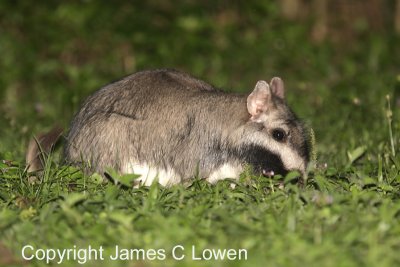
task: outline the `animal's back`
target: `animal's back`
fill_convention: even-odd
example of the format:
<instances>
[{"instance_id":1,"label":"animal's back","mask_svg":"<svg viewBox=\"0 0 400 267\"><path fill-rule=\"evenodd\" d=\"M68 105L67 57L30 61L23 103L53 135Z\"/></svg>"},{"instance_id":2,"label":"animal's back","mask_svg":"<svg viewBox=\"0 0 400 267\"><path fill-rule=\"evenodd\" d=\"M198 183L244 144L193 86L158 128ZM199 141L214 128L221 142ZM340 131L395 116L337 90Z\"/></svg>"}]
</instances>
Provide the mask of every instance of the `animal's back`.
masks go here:
<instances>
[{"instance_id":1,"label":"animal's back","mask_svg":"<svg viewBox=\"0 0 400 267\"><path fill-rule=\"evenodd\" d=\"M166 69L160 69L158 70L149 70L136 73L108 85L95 92L85 101L81 110L77 115L80 119L93 115L94 112L118 113L129 116L137 116L136 112L139 112L142 107L156 102L167 96L176 97L176 94L182 95L185 93L205 91L218 91L210 85L185 73L174 70ZM133 102L135 105L131 106Z\"/></svg>"}]
</instances>

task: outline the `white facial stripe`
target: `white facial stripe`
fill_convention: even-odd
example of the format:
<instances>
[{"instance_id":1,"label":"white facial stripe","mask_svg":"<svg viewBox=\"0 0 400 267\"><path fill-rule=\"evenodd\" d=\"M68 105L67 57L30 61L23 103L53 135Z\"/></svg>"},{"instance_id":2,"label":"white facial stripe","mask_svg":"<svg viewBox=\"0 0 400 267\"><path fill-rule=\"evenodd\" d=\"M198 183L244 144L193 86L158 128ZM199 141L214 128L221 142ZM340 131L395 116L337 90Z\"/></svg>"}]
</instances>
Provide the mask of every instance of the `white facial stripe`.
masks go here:
<instances>
[{"instance_id":1,"label":"white facial stripe","mask_svg":"<svg viewBox=\"0 0 400 267\"><path fill-rule=\"evenodd\" d=\"M252 117L251 120L257 123L262 123L269 126L268 127L269 129L278 128L280 128L287 132L289 131L289 128L284 120L280 119L279 120L278 114L277 112L273 112L273 111L269 113L268 114L264 113L261 114L255 118Z\"/></svg>"},{"instance_id":2,"label":"white facial stripe","mask_svg":"<svg viewBox=\"0 0 400 267\"><path fill-rule=\"evenodd\" d=\"M128 163L126 167L121 171L124 173L132 173L137 174L142 176L136 181L140 181L142 185L150 186L156 179L162 186L167 186L180 183L181 181L181 177L175 173L172 168L164 169L157 168L151 167L145 164L133 163Z\"/></svg>"}]
</instances>

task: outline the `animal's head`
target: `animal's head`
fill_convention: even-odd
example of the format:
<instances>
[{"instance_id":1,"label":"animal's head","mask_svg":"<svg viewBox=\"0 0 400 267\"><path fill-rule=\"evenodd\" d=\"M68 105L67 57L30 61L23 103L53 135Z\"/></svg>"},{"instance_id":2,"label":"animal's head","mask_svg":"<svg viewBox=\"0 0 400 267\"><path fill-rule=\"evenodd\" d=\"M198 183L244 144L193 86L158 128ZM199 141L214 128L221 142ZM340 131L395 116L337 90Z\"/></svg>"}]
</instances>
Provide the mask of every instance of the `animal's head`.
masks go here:
<instances>
[{"instance_id":1,"label":"animal's head","mask_svg":"<svg viewBox=\"0 0 400 267\"><path fill-rule=\"evenodd\" d=\"M276 77L271 80L270 84L264 81L258 81L253 91L247 98L247 110L250 116L248 124L253 129L251 134L248 137L253 146L253 152L249 162L259 171L268 176L279 174L285 175L289 171L297 170L304 175L309 161L309 145L306 131L302 123L285 103L285 90L283 81L280 78Z\"/></svg>"}]
</instances>

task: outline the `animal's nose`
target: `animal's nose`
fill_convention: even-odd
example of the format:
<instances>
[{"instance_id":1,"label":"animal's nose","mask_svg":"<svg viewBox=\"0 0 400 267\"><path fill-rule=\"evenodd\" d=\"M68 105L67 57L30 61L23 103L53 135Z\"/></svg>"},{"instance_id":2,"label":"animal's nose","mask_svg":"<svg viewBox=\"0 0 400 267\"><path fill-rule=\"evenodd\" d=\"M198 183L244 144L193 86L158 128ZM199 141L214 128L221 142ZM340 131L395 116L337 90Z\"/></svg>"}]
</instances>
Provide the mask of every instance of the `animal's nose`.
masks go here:
<instances>
[{"instance_id":1,"label":"animal's nose","mask_svg":"<svg viewBox=\"0 0 400 267\"><path fill-rule=\"evenodd\" d=\"M269 169L263 169L262 172L263 176L268 177L272 177L276 174L275 173L273 170Z\"/></svg>"}]
</instances>

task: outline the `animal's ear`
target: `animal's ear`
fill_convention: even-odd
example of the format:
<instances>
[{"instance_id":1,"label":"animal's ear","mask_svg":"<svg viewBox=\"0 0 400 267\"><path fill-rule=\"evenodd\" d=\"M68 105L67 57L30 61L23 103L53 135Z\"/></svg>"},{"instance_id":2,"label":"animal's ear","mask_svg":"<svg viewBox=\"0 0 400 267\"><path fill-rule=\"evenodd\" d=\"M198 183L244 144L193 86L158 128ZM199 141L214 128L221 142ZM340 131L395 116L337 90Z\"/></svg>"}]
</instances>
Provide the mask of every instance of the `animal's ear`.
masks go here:
<instances>
[{"instance_id":1,"label":"animal's ear","mask_svg":"<svg viewBox=\"0 0 400 267\"><path fill-rule=\"evenodd\" d=\"M258 81L252 93L248 96L247 101L247 108L250 115L254 118L261 114L262 112L266 111L271 103L271 91L269 86L267 82L263 81Z\"/></svg>"},{"instance_id":2,"label":"animal's ear","mask_svg":"<svg viewBox=\"0 0 400 267\"><path fill-rule=\"evenodd\" d=\"M278 77L273 77L270 83L272 93L278 97L282 99L284 99L285 91L284 84L282 79Z\"/></svg>"}]
</instances>

